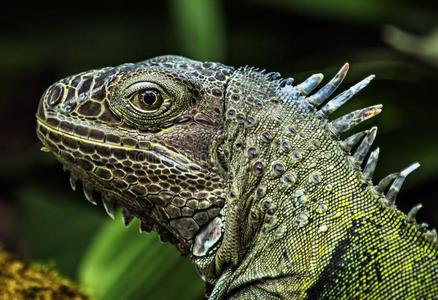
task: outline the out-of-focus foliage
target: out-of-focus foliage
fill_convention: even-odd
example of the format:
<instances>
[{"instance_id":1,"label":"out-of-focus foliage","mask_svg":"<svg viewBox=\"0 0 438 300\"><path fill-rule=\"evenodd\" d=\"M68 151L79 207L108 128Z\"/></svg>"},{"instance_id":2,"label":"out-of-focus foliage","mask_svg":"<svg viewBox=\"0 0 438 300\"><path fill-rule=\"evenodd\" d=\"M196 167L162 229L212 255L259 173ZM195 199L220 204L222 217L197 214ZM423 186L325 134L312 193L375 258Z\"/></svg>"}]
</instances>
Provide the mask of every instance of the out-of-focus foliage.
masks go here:
<instances>
[{"instance_id":1,"label":"out-of-focus foliage","mask_svg":"<svg viewBox=\"0 0 438 300\"><path fill-rule=\"evenodd\" d=\"M101 228L88 248L87 253L83 258L79 267L79 276L80 282L90 295L94 296L98 299L140 299L144 298L153 299L174 299L177 295L179 299L200 299L203 294L204 287L200 280L194 280L198 276L189 261L181 259L174 247L168 244L161 244L156 234L140 235L138 228L139 224L135 220L126 230L122 224L121 215L119 214L114 222L108 222Z\"/></svg>"},{"instance_id":2,"label":"out-of-focus foliage","mask_svg":"<svg viewBox=\"0 0 438 300\"><path fill-rule=\"evenodd\" d=\"M224 25L222 7L220 2L215 0L192 0L186 1L172 0L171 5L172 11L175 18L176 27L179 34L179 41L184 51L190 54L190 56L195 57L199 60L213 60L222 61L225 57L225 29Z\"/></svg>"},{"instance_id":3,"label":"out-of-focus foliage","mask_svg":"<svg viewBox=\"0 0 438 300\"><path fill-rule=\"evenodd\" d=\"M286 9L294 13L301 13L313 16L317 19L323 18L330 19L336 22L344 22L347 24L365 24L369 25L373 24L378 25L390 22L411 27L413 29L424 29L429 28L431 24L436 23L436 11L431 10L431 6L432 2L425 1L421 4L415 1L385 0L387 1L376 0L355 1L347 0L315 0L311 1L301 0L244 0L249 3L257 3L270 6L277 9Z\"/></svg>"},{"instance_id":4,"label":"out-of-focus foliage","mask_svg":"<svg viewBox=\"0 0 438 300\"><path fill-rule=\"evenodd\" d=\"M41 261L47 263L55 262L60 272L70 277L75 277L77 268L86 249L92 240L95 234L105 221L104 216L97 214L90 209L88 203L75 201L77 199L71 194L63 195L62 190L44 185L35 185L29 184L21 187L17 196L18 201L17 205L16 212L20 221L21 233L26 251L30 253L33 260Z\"/></svg>"},{"instance_id":5,"label":"out-of-focus foliage","mask_svg":"<svg viewBox=\"0 0 438 300\"><path fill-rule=\"evenodd\" d=\"M383 39L389 44L396 49L406 53L414 55L438 67L438 26L430 30L431 31L423 36L418 36L410 34L404 31L392 26L388 26L384 28Z\"/></svg>"},{"instance_id":6,"label":"out-of-focus foliage","mask_svg":"<svg viewBox=\"0 0 438 300\"><path fill-rule=\"evenodd\" d=\"M369 87L337 114L375 103L384 103L384 113L374 121L380 127L376 144L382 147L376 179L402 168L417 159L423 166L409 178L398 199L398 206L405 211L420 201L425 206L417 218L437 226L438 137L437 133L438 105L436 90L438 79L438 10L434 0L417 1L409 0L392 1L308 0L171 0L166 1L145 1L141 4L125 2L117 7L108 3L66 6L40 3L35 8L19 3L9 8L0 19L2 41L0 45L0 109L2 146L0 152L0 241L9 249L24 254L34 261L54 263L61 273L81 283L85 290L99 299L202 299L202 282L192 266L171 247L160 243L155 235L139 235L135 222L126 230L118 218L113 221L104 215L103 208L90 205L80 193L69 190L68 176L52 156L38 151L40 146L34 134L34 115L40 95L53 81L70 74L93 68L138 61L161 54L179 54L202 60L218 60L224 63L237 66L248 64L295 77L297 83L313 72L323 72L328 78L346 61L350 62L351 70L343 86L348 86L373 72L378 76Z\"/></svg>"},{"instance_id":7,"label":"out-of-focus foliage","mask_svg":"<svg viewBox=\"0 0 438 300\"><path fill-rule=\"evenodd\" d=\"M63 278L52 268L45 266L36 265L22 260L4 251L0 247L0 299L8 300L9 299L17 300L38 299L63 299L88 300L89 298L82 293L76 285Z\"/></svg>"}]
</instances>

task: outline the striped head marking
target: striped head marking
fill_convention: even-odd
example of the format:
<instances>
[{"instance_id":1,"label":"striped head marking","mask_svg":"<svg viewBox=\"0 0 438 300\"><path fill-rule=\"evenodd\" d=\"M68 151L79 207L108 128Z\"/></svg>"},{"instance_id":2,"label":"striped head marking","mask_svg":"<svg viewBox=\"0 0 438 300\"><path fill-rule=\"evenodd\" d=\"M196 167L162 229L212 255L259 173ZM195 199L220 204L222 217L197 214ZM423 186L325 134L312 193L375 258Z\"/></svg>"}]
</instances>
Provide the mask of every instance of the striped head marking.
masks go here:
<instances>
[{"instance_id":1,"label":"striped head marking","mask_svg":"<svg viewBox=\"0 0 438 300\"><path fill-rule=\"evenodd\" d=\"M233 69L218 63L199 62L176 56L162 56L134 64L128 64L84 72L61 80L49 87L42 97L37 114L37 135L47 149L70 171L72 188L77 180L83 181L83 188L86 198L95 204L94 194L100 193L106 209L111 216L115 206L123 207L126 224L135 216L141 219L141 231L157 230L162 239L174 243L183 254L189 254L196 236L214 220L216 224L225 200L222 179L218 171L216 150L222 139L224 98L226 83Z\"/></svg>"}]
</instances>

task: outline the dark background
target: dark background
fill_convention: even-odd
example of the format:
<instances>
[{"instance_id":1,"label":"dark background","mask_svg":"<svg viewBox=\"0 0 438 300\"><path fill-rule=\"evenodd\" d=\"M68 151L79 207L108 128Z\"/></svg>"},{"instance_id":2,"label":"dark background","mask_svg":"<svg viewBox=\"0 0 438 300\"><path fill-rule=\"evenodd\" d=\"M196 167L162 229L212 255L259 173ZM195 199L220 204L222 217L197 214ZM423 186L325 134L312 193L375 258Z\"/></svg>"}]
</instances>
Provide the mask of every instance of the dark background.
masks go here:
<instances>
[{"instance_id":1,"label":"dark background","mask_svg":"<svg viewBox=\"0 0 438 300\"><path fill-rule=\"evenodd\" d=\"M35 113L39 97L51 83L65 76L85 70L141 60L163 54L178 54L201 60L216 60L235 66L252 65L302 80L311 73L323 72L329 79L343 63L348 61L351 66L344 89L373 72L378 77L338 114L376 103L384 104L384 112L372 122L367 122L362 128L376 124L380 127L376 144L382 148L376 175L377 180L418 160L423 166L408 178L397 200L398 207L406 212L419 201L424 205L417 218L436 227L438 223L438 140L437 127L438 113L438 10L434 0L427 1L271 0L234 1L192 0L168 1L145 1L141 4L125 1L116 4L87 2L60 2L32 7L24 4L2 9L0 24L0 140L0 242L7 249L35 261L54 264L63 274L77 281L99 299L138 299L159 297L163 299L186 299L201 298L202 284L190 265L178 256L171 246L159 244L154 235L140 237L134 224L124 230L120 220L113 221L105 216L102 208L89 205L82 194L70 190L67 175L52 156L39 151L40 145L35 135Z\"/></svg>"}]
</instances>

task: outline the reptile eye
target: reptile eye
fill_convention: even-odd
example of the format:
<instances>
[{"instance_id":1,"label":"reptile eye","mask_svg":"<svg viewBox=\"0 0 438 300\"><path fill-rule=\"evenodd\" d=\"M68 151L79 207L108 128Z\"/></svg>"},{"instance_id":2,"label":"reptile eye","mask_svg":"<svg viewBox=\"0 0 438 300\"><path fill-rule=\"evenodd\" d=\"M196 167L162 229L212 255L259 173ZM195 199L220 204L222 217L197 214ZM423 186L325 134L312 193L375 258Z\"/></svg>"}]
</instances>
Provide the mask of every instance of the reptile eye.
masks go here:
<instances>
[{"instance_id":1,"label":"reptile eye","mask_svg":"<svg viewBox=\"0 0 438 300\"><path fill-rule=\"evenodd\" d=\"M190 102L190 94L185 86L178 83L169 77L161 74L152 72L138 75L130 75L122 80L121 84L113 88L112 96L108 103L111 110L129 124L134 127L146 129L157 128L167 120L188 109Z\"/></svg>"},{"instance_id":2,"label":"reptile eye","mask_svg":"<svg viewBox=\"0 0 438 300\"><path fill-rule=\"evenodd\" d=\"M161 106L163 102L163 98L159 90L153 89L142 89L133 93L129 98L130 103L136 108L143 111L153 111L157 110Z\"/></svg>"}]
</instances>

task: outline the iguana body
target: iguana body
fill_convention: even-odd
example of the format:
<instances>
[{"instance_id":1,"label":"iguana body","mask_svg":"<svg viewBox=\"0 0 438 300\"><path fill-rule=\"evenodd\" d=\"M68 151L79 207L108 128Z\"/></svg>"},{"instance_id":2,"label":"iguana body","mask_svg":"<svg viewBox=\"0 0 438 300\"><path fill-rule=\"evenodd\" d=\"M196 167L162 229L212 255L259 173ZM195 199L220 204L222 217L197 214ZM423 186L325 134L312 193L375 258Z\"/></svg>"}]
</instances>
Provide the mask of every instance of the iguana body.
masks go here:
<instances>
[{"instance_id":1,"label":"iguana body","mask_svg":"<svg viewBox=\"0 0 438 300\"><path fill-rule=\"evenodd\" d=\"M216 63L203 63L176 56L164 56L137 63L86 72L61 80L50 87L43 96L37 114L38 121L37 132L46 149L53 153L72 174L71 184L81 179L87 199L94 203L93 191L101 192L105 209L112 215L115 206L122 206L126 225L134 216L142 219L141 231L157 230L163 240L169 241L194 262L205 281L213 287L209 299L432 299L438 297L438 254L436 232L416 223L415 216L418 206L405 215L395 207L394 200L405 177L419 165L414 164L401 172L389 175L374 187L371 180L377 161L378 149L368 154L376 133L376 127L341 141L339 135L380 112L379 104L330 121L327 116L369 83L371 76L331 100L327 99L341 83L348 69L347 63L328 84L311 94L323 78L317 73L295 87L291 78L282 79L278 73L267 73L247 67L237 69Z\"/></svg>"}]
</instances>

